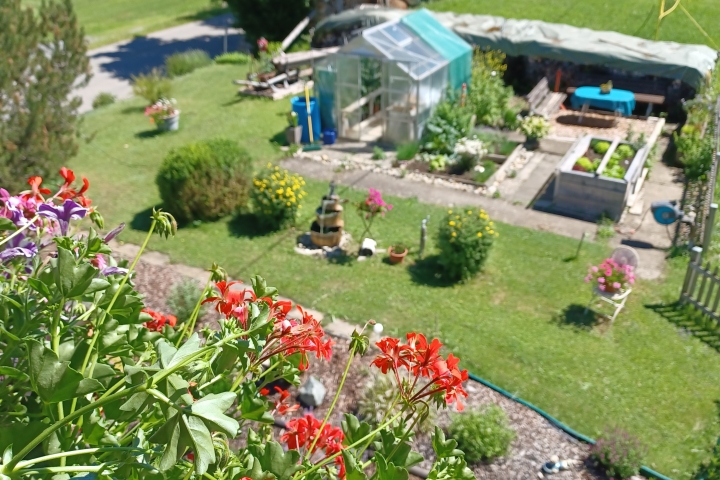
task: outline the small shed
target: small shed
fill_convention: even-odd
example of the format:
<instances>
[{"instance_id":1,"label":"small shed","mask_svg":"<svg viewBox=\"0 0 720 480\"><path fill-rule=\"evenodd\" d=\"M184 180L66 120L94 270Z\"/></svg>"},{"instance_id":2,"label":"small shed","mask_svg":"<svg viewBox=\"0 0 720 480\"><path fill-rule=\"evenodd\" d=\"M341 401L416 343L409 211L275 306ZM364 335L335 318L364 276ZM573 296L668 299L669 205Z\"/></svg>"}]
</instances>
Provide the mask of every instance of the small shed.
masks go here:
<instances>
[{"instance_id":1,"label":"small shed","mask_svg":"<svg viewBox=\"0 0 720 480\"><path fill-rule=\"evenodd\" d=\"M456 34L442 25L424 8L396 20L389 21L365 30L336 53L315 64L315 86L320 105L323 128L336 128L340 138L368 141L381 140L392 143L400 143L419 139L426 122L449 88L458 89L471 78L472 48Z\"/></svg>"}]
</instances>

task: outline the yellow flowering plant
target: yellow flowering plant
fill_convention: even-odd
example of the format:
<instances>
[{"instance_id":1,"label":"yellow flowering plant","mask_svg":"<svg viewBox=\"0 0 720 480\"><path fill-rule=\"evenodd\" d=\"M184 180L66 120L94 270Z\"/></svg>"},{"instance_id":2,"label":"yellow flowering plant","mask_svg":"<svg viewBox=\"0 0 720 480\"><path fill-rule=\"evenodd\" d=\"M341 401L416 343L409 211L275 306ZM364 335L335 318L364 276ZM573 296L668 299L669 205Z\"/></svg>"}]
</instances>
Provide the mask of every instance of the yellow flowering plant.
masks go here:
<instances>
[{"instance_id":1,"label":"yellow flowering plant","mask_svg":"<svg viewBox=\"0 0 720 480\"><path fill-rule=\"evenodd\" d=\"M467 280L479 272L482 268L487 258L494 241L499 235L495 229L495 224L484 210L480 209L466 208L462 209L450 209L440 226L438 234L438 245L440 249L440 263L443 267L448 277L454 280Z\"/></svg>"},{"instance_id":2,"label":"yellow flowering plant","mask_svg":"<svg viewBox=\"0 0 720 480\"><path fill-rule=\"evenodd\" d=\"M292 174L288 171L268 163L266 167L256 175L253 181L253 186L251 197L256 216L261 226L271 230L275 230L294 223L302 206L300 201L305 197L306 193L303 189L305 182L301 176Z\"/></svg>"}]
</instances>

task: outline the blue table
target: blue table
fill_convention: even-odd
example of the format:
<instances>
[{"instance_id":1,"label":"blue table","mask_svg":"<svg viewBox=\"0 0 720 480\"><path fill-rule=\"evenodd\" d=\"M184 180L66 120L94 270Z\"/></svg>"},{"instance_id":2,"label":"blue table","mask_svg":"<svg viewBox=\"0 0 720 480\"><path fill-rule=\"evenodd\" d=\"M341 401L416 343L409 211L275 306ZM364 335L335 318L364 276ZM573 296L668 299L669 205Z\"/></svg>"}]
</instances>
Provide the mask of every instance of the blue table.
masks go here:
<instances>
[{"instance_id":1,"label":"blue table","mask_svg":"<svg viewBox=\"0 0 720 480\"><path fill-rule=\"evenodd\" d=\"M600 87L583 86L576 89L571 99L572 109L579 110L585 105L596 108L614 111L618 111L625 116L630 116L635 107L635 100L634 93L630 91L617 89L613 89L608 93L602 93Z\"/></svg>"}]
</instances>

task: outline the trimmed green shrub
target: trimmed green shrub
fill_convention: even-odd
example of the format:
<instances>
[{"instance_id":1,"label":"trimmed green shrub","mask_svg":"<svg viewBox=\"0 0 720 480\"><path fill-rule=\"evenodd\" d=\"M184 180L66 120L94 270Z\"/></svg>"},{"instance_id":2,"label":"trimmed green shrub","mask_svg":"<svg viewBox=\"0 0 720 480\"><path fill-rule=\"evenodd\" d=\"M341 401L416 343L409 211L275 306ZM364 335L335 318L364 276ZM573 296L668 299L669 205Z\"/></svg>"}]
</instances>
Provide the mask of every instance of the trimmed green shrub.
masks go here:
<instances>
[{"instance_id":1,"label":"trimmed green shrub","mask_svg":"<svg viewBox=\"0 0 720 480\"><path fill-rule=\"evenodd\" d=\"M187 278L173 285L168 295L167 304L171 313L176 316L179 322L185 322L190 319L197 303L203 291L202 287L194 280ZM200 307L198 318L202 318L209 310L208 304L205 304Z\"/></svg>"},{"instance_id":2,"label":"trimmed green shrub","mask_svg":"<svg viewBox=\"0 0 720 480\"><path fill-rule=\"evenodd\" d=\"M133 92L135 95L146 99L149 105L153 104L161 98L170 98L172 91L172 83L170 79L164 76L160 69L154 67L149 74L141 74L137 76L131 76Z\"/></svg>"},{"instance_id":3,"label":"trimmed green shrub","mask_svg":"<svg viewBox=\"0 0 720 480\"><path fill-rule=\"evenodd\" d=\"M115 103L116 99L115 95L107 92L102 92L96 96L92 103L93 109L97 109L111 104Z\"/></svg>"},{"instance_id":4,"label":"trimmed green shrub","mask_svg":"<svg viewBox=\"0 0 720 480\"><path fill-rule=\"evenodd\" d=\"M383 149L376 145L373 149L372 159L375 160L383 160L387 157Z\"/></svg>"},{"instance_id":5,"label":"trimmed green shrub","mask_svg":"<svg viewBox=\"0 0 720 480\"><path fill-rule=\"evenodd\" d=\"M220 64L231 64L242 65L249 64L252 60L252 56L241 52L229 52L227 53L221 54L215 57L214 62Z\"/></svg>"},{"instance_id":6,"label":"trimmed green shrub","mask_svg":"<svg viewBox=\"0 0 720 480\"><path fill-rule=\"evenodd\" d=\"M596 444L591 447L591 454L599 463L605 467L606 474L610 477L628 478L638 474L640 468L647 449L639 440L623 430L615 429L608 432L604 433L597 439Z\"/></svg>"},{"instance_id":7,"label":"trimmed green shrub","mask_svg":"<svg viewBox=\"0 0 720 480\"><path fill-rule=\"evenodd\" d=\"M185 222L197 220L215 220L231 213L247 204L252 175L252 160L245 150L238 146L236 142L226 139L213 139L189 144L172 150L164 159L157 176L156 180L164 206L178 221Z\"/></svg>"},{"instance_id":8,"label":"trimmed green shrub","mask_svg":"<svg viewBox=\"0 0 720 480\"><path fill-rule=\"evenodd\" d=\"M441 223L438 236L438 244L440 251L440 257L439 261L448 277L453 280L468 280L481 270L487 258L494 241L498 234L495 230L495 226L485 211L463 208L448 210L448 214Z\"/></svg>"},{"instance_id":9,"label":"trimmed green shrub","mask_svg":"<svg viewBox=\"0 0 720 480\"><path fill-rule=\"evenodd\" d=\"M358 414L359 418L374 427L381 425L383 421L393 415L401 412L403 405L393 401L397 396L397 387L390 376L373 373L370 376L358 400ZM428 433L433 430L437 419L437 409L433 406L431 406L426 417L420 419L416 425L417 432L422 433ZM395 407L392 412L388 412L388 408L395 403ZM402 249L399 253L403 253L405 246Z\"/></svg>"},{"instance_id":10,"label":"trimmed green shrub","mask_svg":"<svg viewBox=\"0 0 720 480\"><path fill-rule=\"evenodd\" d=\"M506 455L515 436L515 432L508 425L507 415L498 405L489 405L481 410L467 412L454 415L448 430L450 435L458 444L458 448L462 450L468 463L476 463L482 461L489 461L495 458Z\"/></svg>"},{"instance_id":11,"label":"trimmed green shrub","mask_svg":"<svg viewBox=\"0 0 720 480\"><path fill-rule=\"evenodd\" d=\"M400 144L397 148L396 152L396 156L397 160L403 161L408 160L412 160L418 152L420 148L420 144L416 141Z\"/></svg>"},{"instance_id":12,"label":"trimmed green shrub","mask_svg":"<svg viewBox=\"0 0 720 480\"><path fill-rule=\"evenodd\" d=\"M179 52L166 57L165 62L165 67L167 74L171 77L175 77L187 74L195 70L195 69L207 66L211 64L212 60L205 51L198 49L194 49L184 52Z\"/></svg>"},{"instance_id":13,"label":"trimmed green shrub","mask_svg":"<svg viewBox=\"0 0 720 480\"><path fill-rule=\"evenodd\" d=\"M297 218L299 210L302 206L301 199L307 194L302 188L306 183L301 176L292 174L269 163L253 180L252 198L253 210L261 228L268 230L276 230L294 223Z\"/></svg>"}]
</instances>

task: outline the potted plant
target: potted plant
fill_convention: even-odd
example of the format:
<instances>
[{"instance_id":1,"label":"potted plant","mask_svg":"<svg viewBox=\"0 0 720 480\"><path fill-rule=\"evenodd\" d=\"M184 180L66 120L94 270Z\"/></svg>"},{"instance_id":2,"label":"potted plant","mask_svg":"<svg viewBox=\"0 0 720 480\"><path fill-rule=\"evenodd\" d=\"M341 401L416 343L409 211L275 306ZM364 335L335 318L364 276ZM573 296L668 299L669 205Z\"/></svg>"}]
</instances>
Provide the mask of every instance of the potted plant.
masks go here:
<instances>
[{"instance_id":1,"label":"potted plant","mask_svg":"<svg viewBox=\"0 0 720 480\"><path fill-rule=\"evenodd\" d=\"M607 258L599 265L595 266L591 266L585 279L586 283L594 282L597 289L601 292L611 295L622 293L627 288L634 283L635 277L632 265L621 265L611 258Z\"/></svg>"},{"instance_id":2,"label":"potted plant","mask_svg":"<svg viewBox=\"0 0 720 480\"><path fill-rule=\"evenodd\" d=\"M288 126L285 132L288 145L299 145L301 142L302 126L298 125L298 113L292 111L287 114L288 122Z\"/></svg>"},{"instance_id":3,"label":"potted plant","mask_svg":"<svg viewBox=\"0 0 720 480\"><path fill-rule=\"evenodd\" d=\"M536 150L539 146L539 140L544 137L549 133L549 123L543 116L533 116L524 117L522 120L519 127L520 131L526 136L526 142L525 147L529 150Z\"/></svg>"},{"instance_id":4,"label":"potted plant","mask_svg":"<svg viewBox=\"0 0 720 480\"><path fill-rule=\"evenodd\" d=\"M391 264L397 264L401 263L406 256L408 252L408 248L401 243L398 243L388 248L389 260Z\"/></svg>"},{"instance_id":5,"label":"potted plant","mask_svg":"<svg viewBox=\"0 0 720 480\"><path fill-rule=\"evenodd\" d=\"M175 108L176 102L174 98L169 99L162 97L155 103L145 108L145 115L149 117L151 122L155 124L160 131L174 131L179 129L179 120L180 110Z\"/></svg>"},{"instance_id":6,"label":"potted plant","mask_svg":"<svg viewBox=\"0 0 720 480\"><path fill-rule=\"evenodd\" d=\"M608 82L600 85L600 89L602 94L608 94L612 91L613 85L612 81L610 79Z\"/></svg>"},{"instance_id":7,"label":"potted plant","mask_svg":"<svg viewBox=\"0 0 720 480\"><path fill-rule=\"evenodd\" d=\"M370 188L366 199L355 204L357 214L359 215L363 223L364 229L360 237L361 239L371 235L370 229L374 220L377 216L385 216L385 213L392 210L393 206L385 202L382 198L382 194L376 189Z\"/></svg>"}]
</instances>

